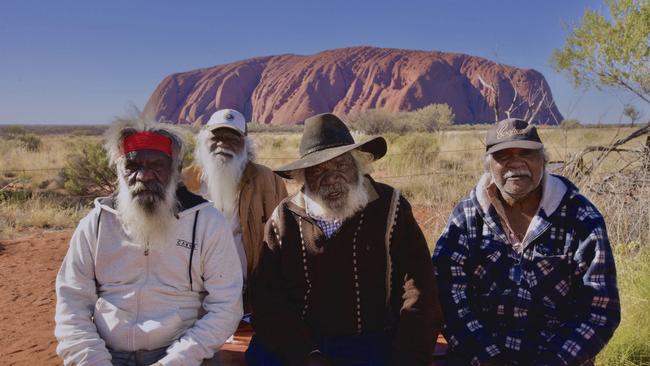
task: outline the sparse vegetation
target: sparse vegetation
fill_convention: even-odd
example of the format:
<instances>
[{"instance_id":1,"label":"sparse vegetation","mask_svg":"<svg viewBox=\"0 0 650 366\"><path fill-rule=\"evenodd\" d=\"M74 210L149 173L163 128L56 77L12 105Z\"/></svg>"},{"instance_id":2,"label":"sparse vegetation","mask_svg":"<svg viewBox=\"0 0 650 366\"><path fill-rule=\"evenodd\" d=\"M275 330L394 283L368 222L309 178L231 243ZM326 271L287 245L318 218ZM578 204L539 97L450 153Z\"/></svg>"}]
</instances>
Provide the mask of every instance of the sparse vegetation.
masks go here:
<instances>
[{"instance_id":1,"label":"sparse vegetation","mask_svg":"<svg viewBox=\"0 0 650 366\"><path fill-rule=\"evenodd\" d=\"M597 357L596 365L650 365L650 309L650 245L646 242L642 243L638 242L615 246L615 256L617 267L619 288L622 312L622 320L614 336L603 351Z\"/></svg>"},{"instance_id":2,"label":"sparse vegetation","mask_svg":"<svg viewBox=\"0 0 650 366\"><path fill-rule=\"evenodd\" d=\"M636 169L647 173L639 182L614 174L627 164L643 164L637 152L621 151L611 153L584 177L574 180L584 194L594 202L606 218L609 236L616 253L623 310L623 320L614 338L597 360L599 365L642 365L650 356L650 325L646 314L650 313L650 265L650 174L650 170ZM107 173L100 141L96 136L73 135L52 134L37 136L43 141L39 152L23 150L16 139L4 139L0 145L0 238L11 238L30 230L73 228L90 207L91 197L79 198L77 194L104 194L95 188L62 191L61 168L70 176L73 171L88 177L102 176L91 172L95 169ZM485 127L454 127L440 132L407 134L384 133L389 145L387 156L375 163L374 179L398 187L409 199L431 247L441 232L454 205L471 190L482 172ZM568 123L560 128L540 128L540 134L553 161L567 161L590 145L607 145L635 130L628 127L602 126L598 128ZM257 146L257 161L274 168L297 158L300 135L296 133L250 133ZM645 139L636 139L619 146L622 150L643 151ZM75 153L81 166L66 163ZM355 133L355 140L360 141L369 137ZM290 192L298 188L294 184L288 184ZM85 150L82 146L95 146ZM63 192L54 195L47 192Z\"/></svg>"},{"instance_id":3,"label":"sparse vegetation","mask_svg":"<svg viewBox=\"0 0 650 366\"><path fill-rule=\"evenodd\" d=\"M564 119L560 124L560 128L566 130L578 128L582 126L580 122L576 119Z\"/></svg>"},{"instance_id":4,"label":"sparse vegetation","mask_svg":"<svg viewBox=\"0 0 650 366\"><path fill-rule=\"evenodd\" d=\"M405 113L403 119L408 123L412 123L415 130L425 132L433 132L448 127L453 123L455 116L451 108L446 104L432 104L414 111Z\"/></svg>"},{"instance_id":5,"label":"sparse vegetation","mask_svg":"<svg viewBox=\"0 0 650 366\"><path fill-rule=\"evenodd\" d=\"M113 192L116 187L116 177L115 170L110 167L106 153L101 144L97 143L82 143L72 152L67 156L64 167L61 172L61 177L64 183L64 188L69 192L75 195L107 195Z\"/></svg>"},{"instance_id":6,"label":"sparse vegetation","mask_svg":"<svg viewBox=\"0 0 650 366\"><path fill-rule=\"evenodd\" d=\"M371 109L350 118L350 128L367 135L376 135L386 133L404 134L414 132L434 132L448 127L453 123L455 116L450 107L446 104L433 104L408 112L393 113L380 109Z\"/></svg>"},{"instance_id":7,"label":"sparse vegetation","mask_svg":"<svg viewBox=\"0 0 650 366\"><path fill-rule=\"evenodd\" d=\"M42 146L42 142L40 138L36 135L29 133L31 134L20 134L15 137L19 142L20 146L24 149L31 152L39 152Z\"/></svg>"},{"instance_id":8,"label":"sparse vegetation","mask_svg":"<svg viewBox=\"0 0 650 366\"><path fill-rule=\"evenodd\" d=\"M650 2L646 0L604 0L609 15L598 11L586 10L579 24L574 25L564 47L554 51L552 58L553 65L556 70L566 72L572 79L576 86L584 85L619 89L634 95L645 102L650 104L650 42Z\"/></svg>"}]
</instances>

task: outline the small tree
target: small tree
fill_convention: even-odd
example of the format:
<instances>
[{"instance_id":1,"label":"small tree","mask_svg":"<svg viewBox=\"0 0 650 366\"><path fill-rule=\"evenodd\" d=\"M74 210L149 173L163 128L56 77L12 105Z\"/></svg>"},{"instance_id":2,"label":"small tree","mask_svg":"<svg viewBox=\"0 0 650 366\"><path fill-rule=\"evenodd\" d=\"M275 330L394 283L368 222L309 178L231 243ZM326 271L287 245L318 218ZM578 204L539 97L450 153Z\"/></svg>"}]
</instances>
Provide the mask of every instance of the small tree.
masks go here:
<instances>
[{"instance_id":1,"label":"small tree","mask_svg":"<svg viewBox=\"0 0 650 366\"><path fill-rule=\"evenodd\" d=\"M642 116L641 112L631 105L626 105L623 110L623 114L630 119L632 125L634 125L641 117Z\"/></svg>"},{"instance_id":2,"label":"small tree","mask_svg":"<svg viewBox=\"0 0 650 366\"><path fill-rule=\"evenodd\" d=\"M610 12L609 17L592 10L585 11L581 23L574 27L564 47L554 51L552 58L553 67L557 70L567 72L572 78L576 86L592 84L598 88L611 87L625 90L637 96L645 102L650 103L650 0L604 0Z\"/></svg>"}]
</instances>

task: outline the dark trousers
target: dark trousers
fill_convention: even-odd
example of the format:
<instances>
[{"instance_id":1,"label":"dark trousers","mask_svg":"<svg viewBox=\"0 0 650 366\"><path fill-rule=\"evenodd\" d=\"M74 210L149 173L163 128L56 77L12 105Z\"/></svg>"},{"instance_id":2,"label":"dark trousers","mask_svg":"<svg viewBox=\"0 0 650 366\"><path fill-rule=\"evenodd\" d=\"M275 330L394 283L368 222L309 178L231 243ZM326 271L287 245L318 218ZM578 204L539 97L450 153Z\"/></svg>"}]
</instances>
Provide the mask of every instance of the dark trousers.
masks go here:
<instances>
[{"instance_id":1,"label":"dark trousers","mask_svg":"<svg viewBox=\"0 0 650 366\"><path fill-rule=\"evenodd\" d=\"M318 344L318 348L322 354L332 362L335 366L383 366L388 364L390 357L390 353L391 349L389 339L384 335L361 335L357 336L331 337L321 340ZM248 366L284 366L285 364L279 359L277 355L269 351L260 341L255 335L254 335L246 352L246 360Z\"/></svg>"}]
</instances>

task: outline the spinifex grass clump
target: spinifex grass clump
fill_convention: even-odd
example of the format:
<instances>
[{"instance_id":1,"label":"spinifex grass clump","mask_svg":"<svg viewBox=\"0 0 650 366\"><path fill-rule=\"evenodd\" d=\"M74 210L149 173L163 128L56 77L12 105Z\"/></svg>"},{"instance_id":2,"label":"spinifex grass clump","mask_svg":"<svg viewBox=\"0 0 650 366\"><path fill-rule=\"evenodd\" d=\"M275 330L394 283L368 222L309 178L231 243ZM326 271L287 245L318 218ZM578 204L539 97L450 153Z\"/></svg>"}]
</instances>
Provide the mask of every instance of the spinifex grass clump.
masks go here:
<instances>
[{"instance_id":1,"label":"spinifex grass clump","mask_svg":"<svg viewBox=\"0 0 650 366\"><path fill-rule=\"evenodd\" d=\"M621 300L622 317L621 322L613 337L604 350L597 358L597 365L650 365L650 245L646 242L618 243L614 245L618 276L618 281Z\"/></svg>"},{"instance_id":2,"label":"spinifex grass clump","mask_svg":"<svg viewBox=\"0 0 650 366\"><path fill-rule=\"evenodd\" d=\"M378 162L379 169L391 175L402 175L417 174L426 171L432 171L435 167L435 162L439 151L438 140L435 134L421 133L412 134L398 137L389 147L389 152L387 156Z\"/></svg>"}]
</instances>

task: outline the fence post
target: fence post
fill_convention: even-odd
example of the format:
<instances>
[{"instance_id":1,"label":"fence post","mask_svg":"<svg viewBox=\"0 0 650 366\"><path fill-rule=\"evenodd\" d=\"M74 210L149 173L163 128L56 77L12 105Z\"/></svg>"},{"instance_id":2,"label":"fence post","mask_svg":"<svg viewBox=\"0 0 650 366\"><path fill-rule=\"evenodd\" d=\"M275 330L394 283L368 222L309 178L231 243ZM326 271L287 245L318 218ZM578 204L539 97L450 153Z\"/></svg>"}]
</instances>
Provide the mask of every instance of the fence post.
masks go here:
<instances>
[{"instance_id":1,"label":"fence post","mask_svg":"<svg viewBox=\"0 0 650 366\"><path fill-rule=\"evenodd\" d=\"M645 165L645 169L650 172L650 135L645 138L645 148L643 154L643 165Z\"/></svg>"}]
</instances>

